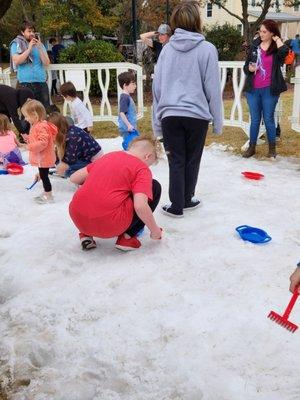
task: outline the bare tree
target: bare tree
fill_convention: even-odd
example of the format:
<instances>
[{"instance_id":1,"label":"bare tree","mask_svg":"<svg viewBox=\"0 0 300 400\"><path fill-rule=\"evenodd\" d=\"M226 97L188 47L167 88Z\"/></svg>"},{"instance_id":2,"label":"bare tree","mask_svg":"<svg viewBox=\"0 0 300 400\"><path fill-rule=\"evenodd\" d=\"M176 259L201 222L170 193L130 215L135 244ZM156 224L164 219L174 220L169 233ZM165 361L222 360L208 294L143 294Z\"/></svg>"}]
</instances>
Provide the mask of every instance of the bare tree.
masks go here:
<instances>
[{"instance_id":1,"label":"bare tree","mask_svg":"<svg viewBox=\"0 0 300 400\"><path fill-rule=\"evenodd\" d=\"M242 8L242 15L236 14L229 9L226 4L228 0L210 0L210 3L217 5L226 11L230 15L238 19L241 23L243 27L243 36L245 41L249 44L258 28L264 19L271 5L274 3L278 6L278 1L270 0L261 0L256 2L256 6L260 6L261 10L261 14L256 21L250 23L249 21L248 4L248 0L240 0ZM300 1L297 2L300 3Z\"/></svg>"}]
</instances>

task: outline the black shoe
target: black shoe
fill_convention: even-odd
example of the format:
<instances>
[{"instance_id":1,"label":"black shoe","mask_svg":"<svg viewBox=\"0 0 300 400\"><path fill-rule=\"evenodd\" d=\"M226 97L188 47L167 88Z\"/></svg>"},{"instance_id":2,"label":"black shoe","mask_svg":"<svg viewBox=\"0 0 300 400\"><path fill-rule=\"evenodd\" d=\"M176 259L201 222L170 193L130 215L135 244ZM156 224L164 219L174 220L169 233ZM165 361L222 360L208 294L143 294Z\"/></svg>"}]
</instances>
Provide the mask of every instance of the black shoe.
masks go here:
<instances>
[{"instance_id":1,"label":"black shoe","mask_svg":"<svg viewBox=\"0 0 300 400\"><path fill-rule=\"evenodd\" d=\"M201 205L201 201L197 199L193 199L191 200L185 204L184 208L182 209L185 210L191 210L196 208L200 206Z\"/></svg>"},{"instance_id":2,"label":"black shoe","mask_svg":"<svg viewBox=\"0 0 300 400\"><path fill-rule=\"evenodd\" d=\"M172 206L173 205L166 205L162 207L162 212L165 214L175 218L182 218L183 216L183 211L180 211L182 212L173 209Z\"/></svg>"},{"instance_id":3,"label":"black shoe","mask_svg":"<svg viewBox=\"0 0 300 400\"><path fill-rule=\"evenodd\" d=\"M82 250L86 251L97 247L96 243L92 237L83 237L81 240L81 242Z\"/></svg>"}]
</instances>

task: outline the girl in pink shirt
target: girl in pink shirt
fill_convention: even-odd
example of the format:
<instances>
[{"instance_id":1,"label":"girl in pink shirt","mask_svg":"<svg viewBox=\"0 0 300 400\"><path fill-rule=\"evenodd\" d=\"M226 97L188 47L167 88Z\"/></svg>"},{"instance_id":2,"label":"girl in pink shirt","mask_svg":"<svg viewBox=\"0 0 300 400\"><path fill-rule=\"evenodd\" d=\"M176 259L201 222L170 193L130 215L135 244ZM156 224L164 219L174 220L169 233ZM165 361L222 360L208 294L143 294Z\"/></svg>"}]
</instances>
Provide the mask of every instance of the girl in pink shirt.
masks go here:
<instances>
[{"instance_id":1,"label":"girl in pink shirt","mask_svg":"<svg viewBox=\"0 0 300 400\"><path fill-rule=\"evenodd\" d=\"M18 147L20 144L17 139L15 133L11 129L10 123L8 118L5 114L0 114L0 163L7 164L5 163L10 162L10 157L12 152L16 153L16 158L19 158L20 163L24 163L20 154Z\"/></svg>"},{"instance_id":2,"label":"girl in pink shirt","mask_svg":"<svg viewBox=\"0 0 300 400\"><path fill-rule=\"evenodd\" d=\"M57 132L57 127L46 120L46 111L42 103L36 100L30 100L25 103L21 109L22 113L31 126L29 135L22 135L26 143L24 146L29 152L29 161L32 166L38 167L37 179L42 181L43 185L44 191L40 196L35 197L35 201L40 204L53 203L52 186L49 177L49 168L55 165L56 158L54 145Z\"/></svg>"}]
</instances>

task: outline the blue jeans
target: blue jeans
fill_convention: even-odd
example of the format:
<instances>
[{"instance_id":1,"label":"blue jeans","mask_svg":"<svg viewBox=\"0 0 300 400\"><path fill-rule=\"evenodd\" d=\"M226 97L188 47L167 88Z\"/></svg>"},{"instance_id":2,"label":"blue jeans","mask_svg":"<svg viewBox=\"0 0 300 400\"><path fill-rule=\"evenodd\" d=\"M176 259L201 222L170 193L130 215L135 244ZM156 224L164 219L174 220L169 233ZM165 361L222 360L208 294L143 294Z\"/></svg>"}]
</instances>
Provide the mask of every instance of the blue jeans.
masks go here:
<instances>
[{"instance_id":1,"label":"blue jeans","mask_svg":"<svg viewBox=\"0 0 300 400\"><path fill-rule=\"evenodd\" d=\"M246 95L250 113L251 118L250 133L250 144L256 144L260 126L262 116L263 118L269 143L275 143L276 135L276 129L274 115L277 102L278 102L279 96L273 96L270 92L270 87L254 89L250 92L247 92Z\"/></svg>"},{"instance_id":2,"label":"blue jeans","mask_svg":"<svg viewBox=\"0 0 300 400\"><path fill-rule=\"evenodd\" d=\"M65 172L65 177L69 177L75 172L80 169L85 167L92 162L88 161L85 161L79 160L77 162L69 166L69 167Z\"/></svg>"}]
</instances>

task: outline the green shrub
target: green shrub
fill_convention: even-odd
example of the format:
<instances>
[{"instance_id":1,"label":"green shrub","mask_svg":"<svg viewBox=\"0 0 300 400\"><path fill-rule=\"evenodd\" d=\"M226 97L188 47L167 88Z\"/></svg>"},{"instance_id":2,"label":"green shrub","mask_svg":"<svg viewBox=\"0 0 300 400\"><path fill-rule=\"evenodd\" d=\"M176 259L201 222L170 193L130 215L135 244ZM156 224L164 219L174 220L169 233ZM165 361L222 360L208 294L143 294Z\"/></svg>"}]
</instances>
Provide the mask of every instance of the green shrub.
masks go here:
<instances>
[{"instance_id":1,"label":"green shrub","mask_svg":"<svg viewBox=\"0 0 300 400\"><path fill-rule=\"evenodd\" d=\"M95 41L79 42L68 47L59 53L59 63L94 63L117 62L123 62L124 58L123 57L112 44L104 41L94 40ZM91 86L90 93L94 96L100 96L101 92L97 76L97 71L91 71ZM110 93L116 92L116 71L110 71L110 84L109 89Z\"/></svg>"},{"instance_id":2,"label":"green shrub","mask_svg":"<svg viewBox=\"0 0 300 400\"><path fill-rule=\"evenodd\" d=\"M227 23L221 26L216 24L211 27L204 29L204 33L207 40L215 45L218 51L220 61L233 61L237 55L241 51L242 43L243 39L239 30L230 24Z\"/></svg>"}]
</instances>

